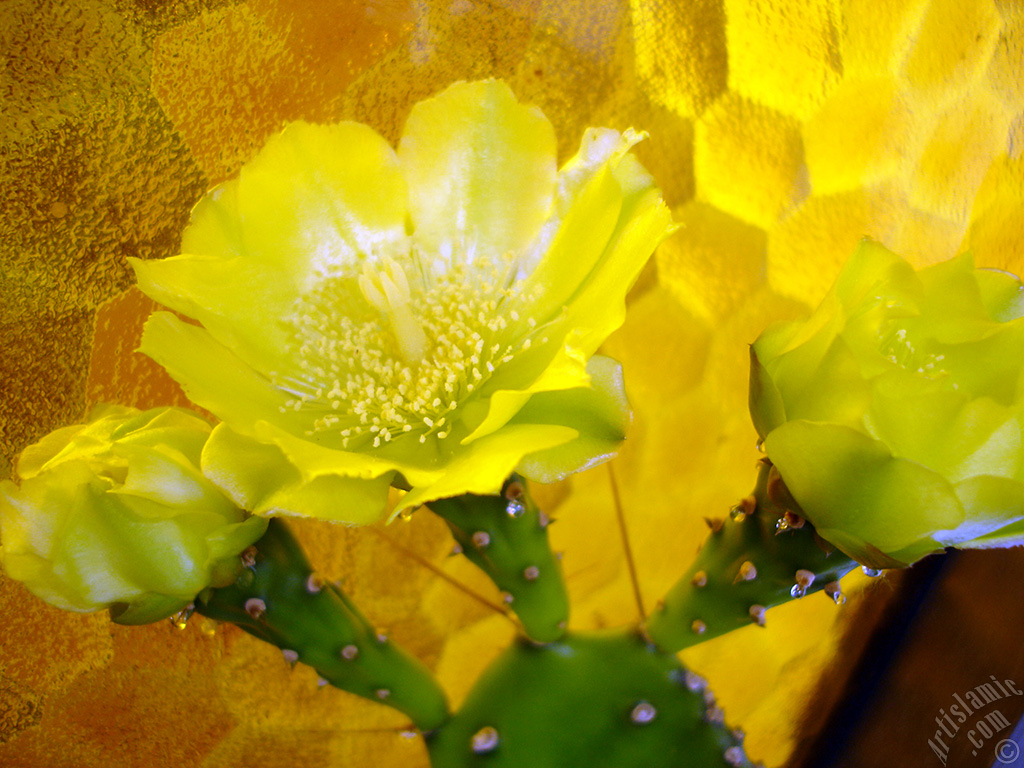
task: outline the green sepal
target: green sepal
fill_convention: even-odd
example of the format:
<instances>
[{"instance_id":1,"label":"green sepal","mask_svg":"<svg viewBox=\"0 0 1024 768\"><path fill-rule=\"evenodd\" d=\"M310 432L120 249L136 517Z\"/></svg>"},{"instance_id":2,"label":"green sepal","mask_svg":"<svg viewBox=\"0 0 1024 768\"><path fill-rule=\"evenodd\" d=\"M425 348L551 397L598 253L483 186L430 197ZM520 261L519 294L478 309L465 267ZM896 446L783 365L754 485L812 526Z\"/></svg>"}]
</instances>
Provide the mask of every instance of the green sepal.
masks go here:
<instances>
[{"instance_id":1,"label":"green sepal","mask_svg":"<svg viewBox=\"0 0 1024 768\"><path fill-rule=\"evenodd\" d=\"M760 363L755 346L750 346L749 410L758 436L763 440L768 433L786 421L785 407L781 395L771 377Z\"/></svg>"},{"instance_id":2,"label":"green sepal","mask_svg":"<svg viewBox=\"0 0 1024 768\"><path fill-rule=\"evenodd\" d=\"M156 622L187 608L192 601L178 597L157 595L149 595L145 599L133 604L117 603L110 606L109 613L110 617L113 622L124 625L140 625Z\"/></svg>"}]
</instances>

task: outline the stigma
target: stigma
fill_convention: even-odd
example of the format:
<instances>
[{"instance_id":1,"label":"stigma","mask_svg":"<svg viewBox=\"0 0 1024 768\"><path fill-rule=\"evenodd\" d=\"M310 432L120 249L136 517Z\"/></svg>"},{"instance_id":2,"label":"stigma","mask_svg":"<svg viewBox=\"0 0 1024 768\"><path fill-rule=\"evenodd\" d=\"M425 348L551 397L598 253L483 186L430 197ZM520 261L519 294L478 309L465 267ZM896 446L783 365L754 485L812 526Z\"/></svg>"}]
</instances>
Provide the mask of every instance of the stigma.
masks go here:
<instances>
[{"instance_id":1,"label":"stigma","mask_svg":"<svg viewBox=\"0 0 1024 768\"><path fill-rule=\"evenodd\" d=\"M374 270L368 261L364 262L363 272L358 279L359 288L367 302L385 318L389 325L400 355L408 365L421 363L428 347L428 340L422 328L410 308L411 298L408 281L403 268L390 257L382 258L382 270Z\"/></svg>"}]
</instances>

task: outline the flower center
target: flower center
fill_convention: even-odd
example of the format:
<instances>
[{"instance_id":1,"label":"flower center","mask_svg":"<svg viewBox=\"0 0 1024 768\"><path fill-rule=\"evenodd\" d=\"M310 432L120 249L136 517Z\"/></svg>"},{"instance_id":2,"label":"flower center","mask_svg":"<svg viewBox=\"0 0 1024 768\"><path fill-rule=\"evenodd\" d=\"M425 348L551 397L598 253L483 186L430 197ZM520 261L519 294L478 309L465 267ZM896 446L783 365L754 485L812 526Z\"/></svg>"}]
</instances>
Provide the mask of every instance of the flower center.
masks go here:
<instances>
[{"instance_id":1,"label":"flower center","mask_svg":"<svg viewBox=\"0 0 1024 768\"><path fill-rule=\"evenodd\" d=\"M339 434L343 448L357 448L369 443L376 448L405 433L415 433L422 444L432 435L442 440L451 434L455 411L477 392L499 367L531 346L530 330L537 324L531 319L520 322L521 293L497 274L482 274L478 266L450 269L441 279L410 281L402 266L388 257L365 264L359 277L328 277L312 292L304 296L289 321L294 331L298 368L287 377L273 376L275 384L295 395L286 406L310 414L309 434Z\"/></svg>"},{"instance_id":2,"label":"flower center","mask_svg":"<svg viewBox=\"0 0 1024 768\"><path fill-rule=\"evenodd\" d=\"M944 365L945 355L931 353L917 347L908 336L906 328L896 326L884 336L880 348L882 353L893 363L910 372L915 372L929 379L936 379L947 375ZM953 389L958 388L954 382Z\"/></svg>"},{"instance_id":3,"label":"flower center","mask_svg":"<svg viewBox=\"0 0 1024 768\"><path fill-rule=\"evenodd\" d=\"M420 363L427 349L428 341L424 332L410 308L411 298L408 282L404 271L391 257L384 257L384 271L376 272L370 267L369 262L364 262L363 274L358 278L358 283L363 296L369 304L378 310L388 321L402 359L409 365Z\"/></svg>"}]
</instances>

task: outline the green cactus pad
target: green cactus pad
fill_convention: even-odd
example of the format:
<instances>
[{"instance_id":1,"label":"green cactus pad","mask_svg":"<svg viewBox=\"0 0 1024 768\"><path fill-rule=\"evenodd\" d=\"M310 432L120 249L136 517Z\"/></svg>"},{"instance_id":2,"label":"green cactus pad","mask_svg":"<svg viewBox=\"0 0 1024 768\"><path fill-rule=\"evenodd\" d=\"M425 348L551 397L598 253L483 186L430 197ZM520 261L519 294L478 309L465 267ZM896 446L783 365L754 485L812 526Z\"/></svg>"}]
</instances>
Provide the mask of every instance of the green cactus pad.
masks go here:
<instances>
[{"instance_id":1,"label":"green cactus pad","mask_svg":"<svg viewBox=\"0 0 1024 768\"><path fill-rule=\"evenodd\" d=\"M408 715L416 726L425 732L440 725L449 716L445 696L428 669L376 631L341 589L316 578L301 548L282 520L272 519L265 535L244 555L242 574L233 585L207 591L196 604L196 611L216 620L234 623L247 632L282 649L286 660L310 665L331 685L392 707Z\"/></svg>"},{"instance_id":2,"label":"green cactus pad","mask_svg":"<svg viewBox=\"0 0 1024 768\"><path fill-rule=\"evenodd\" d=\"M568 634L561 641L539 646L523 639L510 647L482 676L452 720L426 738L434 768L634 768L680 768L750 766L742 747L742 734L725 728L723 714L701 678L685 670L674 656L658 651L633 630L622 629L598 634Z\"/></svg>"},{"instance_id":3,"label":"green cactus pad","mask_svg":"<svg viewBox=\"0 0 1024 768\"><path fill-rule=\"evenodd\" d=\"M548 520L532 500L521 477L513 476L506 483L500 496L467 495L429 502L430 509L446 521L463 554L486 573L503 593L506 601L519 618L527 635L536 642L549 642L562 637L569 615L568 597L558 560L550 548L547 533Z\"/></svg>"},{"instance_id":4,"label":"green cactus pad","mask_svg":"<svg viewBox=\"0 0 1024 768\"><path fill-rule=\"evenodd\" d=\"M690 570L674 585L647 621L645 630L649 638L664 650L673 652L752 624L764 626L766 609L822 590L838 604L844 600L837 582L858 564L852 559L819 538L811 525L798 514L799 509L768 460L761 463L758 481L753 494L735 507L728 520L709 522L712 529Z\"/></svg>"}]
</instances>

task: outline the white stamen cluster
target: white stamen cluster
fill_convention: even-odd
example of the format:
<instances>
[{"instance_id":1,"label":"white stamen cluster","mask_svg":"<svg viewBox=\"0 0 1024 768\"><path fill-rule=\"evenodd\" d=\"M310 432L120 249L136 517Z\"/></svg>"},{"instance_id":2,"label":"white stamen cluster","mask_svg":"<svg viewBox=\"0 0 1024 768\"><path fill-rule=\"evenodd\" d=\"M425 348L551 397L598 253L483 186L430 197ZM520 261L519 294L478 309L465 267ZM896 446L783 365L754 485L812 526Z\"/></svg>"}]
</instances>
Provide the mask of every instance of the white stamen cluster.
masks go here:
<instances>
[{"instance_id":1,"label":"white stamen cluster","mask_svg":"<svg viewBox=\"0 0 1024 768\"><path fill-rule=\"evenodd\" d=\"M934 354L916 348L907 337L907 331L903 328L897 327L885 337L881 347L882 352L890 361L908 371L915 371L929 378L934 379L947 375L943 365L945 354Z\"/></svg>"},{"instance_id":2,"label":"white stamen cluster","mask_svg":"<svg viewBox=\"0 0 1024 768\"><path fill-rule=\"evenodd\" d=\"M454 412L505 363L531 346L532 318L520 321L521 293L493 275L483 276L474 269L455 269L423 286L410 287L403 269L389 258L379 262L379 271L364 267L362 276L327 278L316 292L304 296L297 312L289 320L294 330L299 369L274 383L296 395L285 406L311 416L307 434L335 433L344 448L379 447L408 432L424 444L430 435L443 440L452 432ZM510 333L512 325L524 330Z\"/></svg>"}]
</instances>

